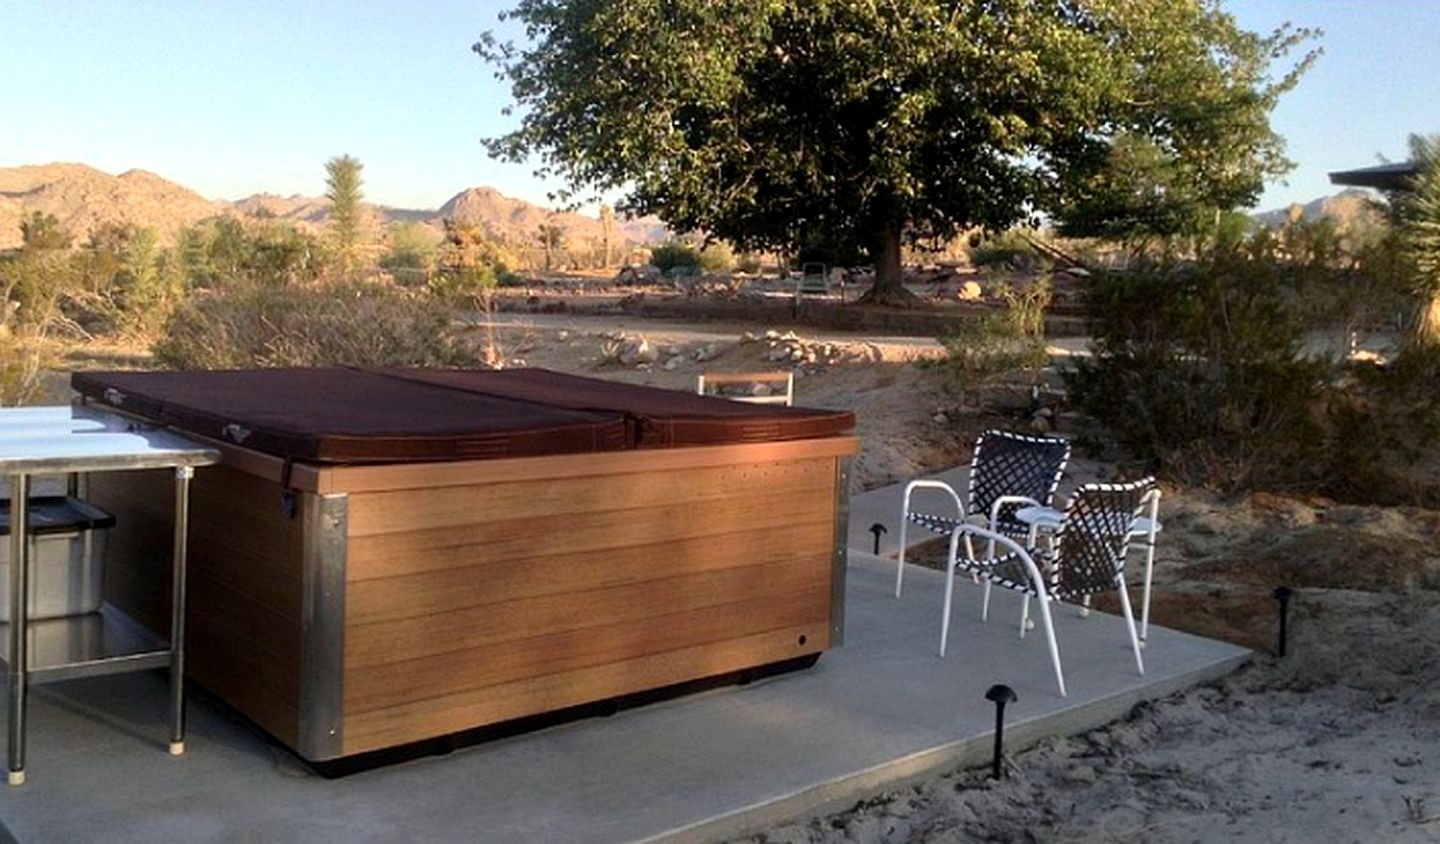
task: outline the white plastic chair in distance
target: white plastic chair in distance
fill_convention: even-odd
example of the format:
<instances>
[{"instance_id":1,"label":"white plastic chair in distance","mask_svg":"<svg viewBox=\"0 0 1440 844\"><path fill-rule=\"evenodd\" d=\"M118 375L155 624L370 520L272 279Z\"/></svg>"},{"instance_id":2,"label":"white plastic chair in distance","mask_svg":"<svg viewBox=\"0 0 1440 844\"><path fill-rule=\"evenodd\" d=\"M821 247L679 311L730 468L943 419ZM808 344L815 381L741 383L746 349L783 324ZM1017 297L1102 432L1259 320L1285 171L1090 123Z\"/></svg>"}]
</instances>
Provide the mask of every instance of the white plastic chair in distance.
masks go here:
<instances>
[{"instance_id":1,"label":"white plastic chair in distance","mask_svg":"<svg viewBox=\"0 0 1440 844\"><path fill-rule=\"evenodd\" d=\"M1154 481L1150 478L1126 484L1091 484L1080 487L1070 500L1053 540L1046 548L1026 548L1008 536L971 524L959 524L952 533L947 561L946 584L939 650L941 658L945 655L950 623L954 580L957 569L965 570L992 584L1037 598L1060 694L1067 694L1050 608L1052 601L1078 601L1097 593L1117 590L1139 674L1145 674L1141 646L1124 579L1124 566L1135 523L1151 500ZM991 551L983 558L974 558L971 537L985 538ZM963 539L968 553L963 558L958 552ZM992 550L998 545L1007 552L998 556Z\"/></svg>"},{"instance_id":2,"label":"white plastic chair in distance","mask_svg":"<svg viewBox=\"0 0 1440 844\"><path fill-rule=\"evenodd\" d=\"M900 519L899 546L895 592L897 598L901 596L905 564L908 523L913 522L938 535L947 536L959 525L983 518L988 529L1013 539L1024 539L1031 535L1031 527L1015 518L1015 512L1024 506L1049 507L1071 453L1070 440L1059 437L1041 437L990 429L979 436L973 452L965 501L952 486L942 481L927 479L912 481L905 488ZM920 489L936 490L948 494L957 512L956 517L912 510L912 495ZM993 556L993 544L987 552Z\"/></svg>"}]
</instances>

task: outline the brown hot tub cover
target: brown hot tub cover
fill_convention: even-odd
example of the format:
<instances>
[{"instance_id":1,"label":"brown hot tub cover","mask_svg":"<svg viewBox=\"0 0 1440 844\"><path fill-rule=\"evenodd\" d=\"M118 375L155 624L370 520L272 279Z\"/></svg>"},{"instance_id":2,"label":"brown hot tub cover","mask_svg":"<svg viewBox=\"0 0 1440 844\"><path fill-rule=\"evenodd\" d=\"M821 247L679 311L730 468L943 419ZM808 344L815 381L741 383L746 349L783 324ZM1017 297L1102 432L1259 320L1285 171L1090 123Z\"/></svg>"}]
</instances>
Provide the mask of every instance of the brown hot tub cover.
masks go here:
<instances>
[{"instance_id":1,"label":"brown hot tub cover","mask_svg":"<svg viewBox=\"0 0 1440 844\"><path fill-rule=\"evenodd\" d=\"M187 372L106 372L73 374L72 387L83 396L185 431L292 460L335 463L459 460L611 451L629 448L743 443L833 436L854 427L852 413L755 405L667 390L622 384L534 369L503 371L317 368Z\"/></svg>"},{"instance_id":2,"label":"brown hot tub cover","mask_svg":"<svg viewBox=\"0 0 1440 844\"><path fill-rule=\"evenodd\" d=\"M185 431L289 459L320 462L380 462L454 460L608 451L626 448L626 429L622 415L576 411L487 395L462 393L349 368L184 372L124 372L74 373L71 386L83 396Z\"/></svg>"},{"instance_id":3,"label":"brown hot tub cover","mask_svg":"<svg viewBox=\"0 0 1440 844\"><path fill-rule=\"evenodd\" d=\"M817 438L837 435L854 428L854 416L851 412L752 404L691 393L587 378L537 368L506 370L395 369L375 370L402 379L578 411L625 414L631 426L632 446L643 448L712 445Z\"/></svg>"}]
</instances>

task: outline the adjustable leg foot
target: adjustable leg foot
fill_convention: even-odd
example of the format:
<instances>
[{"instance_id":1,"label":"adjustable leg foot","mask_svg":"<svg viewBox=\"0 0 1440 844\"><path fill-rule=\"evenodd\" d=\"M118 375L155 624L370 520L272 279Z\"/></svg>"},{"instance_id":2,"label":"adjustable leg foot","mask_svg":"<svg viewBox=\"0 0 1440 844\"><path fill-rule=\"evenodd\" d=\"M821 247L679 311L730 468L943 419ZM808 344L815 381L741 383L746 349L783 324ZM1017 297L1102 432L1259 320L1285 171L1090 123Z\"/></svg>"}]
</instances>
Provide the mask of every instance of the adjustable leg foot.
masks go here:
<instances>
[{"instance_id":1,"label":"adjustable leg foot","mask_svg":"<svg viewBox=\"0 0 1440 844\"><path fill-rule=\"evenodd\" d=\"M169 753L173 756L179 756L184 754L185 750L185 746L184 741L172 741L169 745Z\"/></svg>"},{"instance_id":2,"label":"adjustable leg foot","mask_svg":"<svg viewBox=\"0 0 1440 844\"><path fill-rule=\"evenodd\" d=\"M8 784L11 786L20 786L24 784L25 780L25 773L22 769L21 771L10 771L8 774Z\"/></svg>"}]
</instances>

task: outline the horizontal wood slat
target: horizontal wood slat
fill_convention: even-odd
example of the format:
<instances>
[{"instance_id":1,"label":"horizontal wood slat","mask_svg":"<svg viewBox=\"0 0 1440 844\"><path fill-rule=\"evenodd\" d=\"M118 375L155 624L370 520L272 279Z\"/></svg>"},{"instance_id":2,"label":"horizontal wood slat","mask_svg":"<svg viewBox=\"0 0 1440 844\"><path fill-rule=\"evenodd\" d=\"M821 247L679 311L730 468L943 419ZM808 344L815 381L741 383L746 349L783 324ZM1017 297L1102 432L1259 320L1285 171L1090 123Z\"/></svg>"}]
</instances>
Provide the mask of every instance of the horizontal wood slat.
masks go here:
<instances>
[{"instance_id":1,"label":"horizontal wood slat","mask_svg":"<svg viewBox=\"0 0 1440 844\"><path fill-rule=\"evenodd\" d=\"M391 746L635 692L713 676L820 652L828 647L828 633L823 630L813 636L814 625L800 624L784 629L657 654L622 663L611 663L548 675L362 713L347 718L343 738L344 753L348 755ZM797 644L799 635L807 635L806 645Z\"/></svg>"},{"instance_id":2,"label":"horizontal wood slat","mask_svg":"<svg viewBox=\"0 0 1440 844\"><path fill-rule=\"evenodd\" d=\"M859 452L859 440L848 437L671 449L645 449L589 454L423 464L399 464L371 466L320 467L317 489L320 493L345 492L350 494L403 489L421 489L489 483L522 482L561 477L607 476L656 471L680 471L717 466L770 463L791 460L828 459L851 456Z\"/></svg>"},{"instance_id":3,"label":"horizontal wood slat","mask_svg":"<svg viewBox=\"0 0 1440 844\"><path fill-rule=\"evenodd\" d=\"M681 649L808 623L813 625L811 636L825 627L829 599L828 587L822 586L799 592L758 597L743 604L728 604L654 615L595 627L573 628L524 639L473 647L460 662L452 652L398 663L348 668L346 679L345 708L350 715L403 704L416 698L416 689L423 689L428 697L442 697L469 689L500 684L612 662L630 661L666 651Z\"/></svg>"},{"instance_id":4,"label":"horizontal wood slat","mask_svg":"<svg viewBox=\"0 0 1440 844\"><path fill-rule=\"evenodd\" d=\"M546 557L488 560L472 565L348 583L347 592L347 619L352 626L448 612L527 597L580 592L674 576L744 566L788 563L810 554L832 540L833 524L819 520L790 526L718 536L648 544L605 552L603 561L596 554L576 553Z\"/></svg>"},{"instance_id":5,"label":"horizontal wood slat","mask_svg":"<svg viewBox=\"0 0 1440 844\"><path fill-rule=\"evenodd\" d=\"M472 565L482 560L595 553L633 546L728 534L747 529L760 530L833 518L833 501L822 494L794 495L770 495L757 491L711 502L702 507L685 503L635 510L572 514L563 518L535 517L476 523L435 530L357 537L349 543L348 577L349 581Z\"/></svg>"},{"instance_id":6,"label":"horizontal wood slat","mask_svg":"<svg viewBox=\"0 0 1440 844\"><path fill-rule=\"evenodd\" d=\"M814 557L789 564L742 567L666 578L590 591L537 596L453 612L347 627L345 647L347 671L357 667L421 658L441 653L456 653L457 664L469 658L464 652L479 646L636 619L820 587L829 588L829 558Z\"/></svg>"},{"instance_id":7,"label":"horizontal wood slat","mask_svg":"<svg viewBox=\"0 0 1440 844\"><path fill-rule=\"evenodd\" d=\"M739 495L803 495L834 486L833 461L809 460L738 466L705 467L688 471L659 471L600 477L548 478L537 481L359 494L350 496L351 538L380 534L426 530L521 518L556 517L579 513L630 510L688 503L700 504Z\"/></svg>"}]
</instances>

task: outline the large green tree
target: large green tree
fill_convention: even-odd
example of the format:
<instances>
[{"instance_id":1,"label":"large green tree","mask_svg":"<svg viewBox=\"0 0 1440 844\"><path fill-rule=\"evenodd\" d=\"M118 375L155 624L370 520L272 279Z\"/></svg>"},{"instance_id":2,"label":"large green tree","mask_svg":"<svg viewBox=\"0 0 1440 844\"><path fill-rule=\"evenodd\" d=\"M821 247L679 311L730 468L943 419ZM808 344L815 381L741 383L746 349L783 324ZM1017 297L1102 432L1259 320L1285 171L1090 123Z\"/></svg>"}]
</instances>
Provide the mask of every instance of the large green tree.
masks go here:
<instances>
[{"instance_id":1,"label":"large green tree","mask_svg":"<svg viewBox=\"0 0 1440 844\"><path fill-rule=\"evenodd\" d=\"M347 154L326 161L327 185L325 196L331 202L329 230L335 252L336 263L342 278L348 277L358 268L364 232L362 177L363 164L356 158Z\"/></svg>"},{"instance_id":2,"label":"large green tree","mask_svg":"<svg viewBox=\"0 0 1440 844\"><path fill-rule=\"evenodd\" d=\"M972 226L1000 229L1041 212L1061 213L1095 201L1119 138L1141 139L1185 174L1184 184L1204 202L1223 207L1254 201L1267 177L1286 168L1267 110L1306 62L1273 80L1269 68L1310 34L1287 27L1267 37L1244 32L1215 0L520 0L508 14L524 24L528 40L516 46L485 34L475 48L510 85L521 119L517 130L487 141L491 154L512 161L538 160L539 172L566 181L570 191L620 192L628 214L656 214L674 229L702 231L745 248L793 252L814 242L861 249L877 265L875 299L904 299L899 258L904 238L949 237Z\"/></svg>"}]
</instances>

